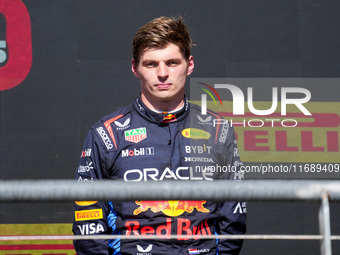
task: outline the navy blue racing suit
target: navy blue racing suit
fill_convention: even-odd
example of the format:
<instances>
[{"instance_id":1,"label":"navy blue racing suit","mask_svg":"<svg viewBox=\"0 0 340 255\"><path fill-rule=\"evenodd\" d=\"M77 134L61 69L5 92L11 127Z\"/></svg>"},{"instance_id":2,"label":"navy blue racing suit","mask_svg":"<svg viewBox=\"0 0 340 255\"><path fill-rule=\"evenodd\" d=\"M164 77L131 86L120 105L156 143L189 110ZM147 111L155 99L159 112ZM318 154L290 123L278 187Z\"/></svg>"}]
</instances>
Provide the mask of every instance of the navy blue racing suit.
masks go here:
<instances>
[{"instance_id":1,"label":"navy blue racing suit","mask_svg":"<svg viewBox=\"0 0 340 255\"><path fill-rule=\"evenodd\" d=\"M233 128L216 113L208 111L206 115L201 114L200 107L189 103L186 99L182 109L171 113L156 113L147 108L139 97L134 103L105 117L94 125L87 134L76 175L77 181L93 181L101 179L123 180L127 182L142 182L170 180L181 181L202 181L202 189L204 189L204 181L211 181L217 179L243 180L243 172L239 170L241 165ZM131 236L154 236L158 239L146 239L74 240L74 246L78 255L101 254L219 254L239 254L242 244L242 240L186 238L186 235L206 236L220 234L225 235L244 234L246 230L246 202L175 201L152 201L114 202L114 197L112 202L88 201L75 201L74 235L117 234ZM170 239L170 235L182 235L178 240ZM224 184L228 185L228 180Z\"/></svg>"}]
</instances>

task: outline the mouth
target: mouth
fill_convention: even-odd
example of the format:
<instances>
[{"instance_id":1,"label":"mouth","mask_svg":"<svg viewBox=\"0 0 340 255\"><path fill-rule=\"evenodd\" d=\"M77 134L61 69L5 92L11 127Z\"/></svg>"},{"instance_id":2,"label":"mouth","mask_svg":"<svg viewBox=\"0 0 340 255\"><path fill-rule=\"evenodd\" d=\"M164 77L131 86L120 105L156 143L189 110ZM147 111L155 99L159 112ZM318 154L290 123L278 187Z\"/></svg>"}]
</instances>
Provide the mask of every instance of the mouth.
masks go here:
<instances>
[{"instance_id":1,"label":"mouth","mask_svg":"<svg viewBox=\"0 0 340 255\"><path fill-rule=\"evenodd\" d=\"M160 84L156 84L156 87L160 90L166 90L170 88L171 84L172 83L158 83Z\"/></svg>"}]
</instances>

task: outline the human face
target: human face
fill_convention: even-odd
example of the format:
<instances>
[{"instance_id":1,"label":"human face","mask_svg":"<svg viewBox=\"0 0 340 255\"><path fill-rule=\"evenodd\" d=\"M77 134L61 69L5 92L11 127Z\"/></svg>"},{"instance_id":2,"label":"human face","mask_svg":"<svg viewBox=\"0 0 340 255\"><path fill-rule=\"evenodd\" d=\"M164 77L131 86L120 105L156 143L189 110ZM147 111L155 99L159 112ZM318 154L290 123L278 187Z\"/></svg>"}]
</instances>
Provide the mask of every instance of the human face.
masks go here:
<instances>
[{"instance_id":1,"label":"human face","mask_svg":"<svg viewBox=\"0 0 340 255\"><path fill-rule=\"evenodd\" d=\"M186 77L192 73L194 66L193 58L192 56L187 60L185 59L178 46L172 43L170 43L165 46L160 48L148 48L143 51L138 66L136 66L134 60L132 60L132 70L135 76L140 79L141 89L141 95L143 103L150 109L162 111L168 111L175 110L181 107L183 103L185 82L186 82Z\"/></svg>"}]
</instances>

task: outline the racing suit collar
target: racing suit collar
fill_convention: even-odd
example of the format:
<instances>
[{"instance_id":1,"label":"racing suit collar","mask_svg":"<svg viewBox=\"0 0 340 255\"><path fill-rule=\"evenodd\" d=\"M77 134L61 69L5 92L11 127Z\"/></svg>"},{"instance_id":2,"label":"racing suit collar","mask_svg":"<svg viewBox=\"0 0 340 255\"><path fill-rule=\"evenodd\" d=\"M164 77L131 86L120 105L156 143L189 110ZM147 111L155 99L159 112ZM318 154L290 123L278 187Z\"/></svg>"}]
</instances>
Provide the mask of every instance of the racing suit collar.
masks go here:
<instances>
[{"instance_id":1,"label":"racing suit collar","mask_svg":"<svg viewBox=\"0 0 340 255\"><path fill-rule=\"evenodd\" d=\"M189 105L188 101L186 97L184 97L184 106L180 109L177 111L169 113L170 112L165 112L159 113L151 110L147 107L145 105L142 101L140 95L136 100L134 104L134 106L138 113L143 117L147 119L152 122L156 123L159 125L165 125L171 122L174 122L179 121L186 117L189 113Z\"/></svg>"}]
</instances>

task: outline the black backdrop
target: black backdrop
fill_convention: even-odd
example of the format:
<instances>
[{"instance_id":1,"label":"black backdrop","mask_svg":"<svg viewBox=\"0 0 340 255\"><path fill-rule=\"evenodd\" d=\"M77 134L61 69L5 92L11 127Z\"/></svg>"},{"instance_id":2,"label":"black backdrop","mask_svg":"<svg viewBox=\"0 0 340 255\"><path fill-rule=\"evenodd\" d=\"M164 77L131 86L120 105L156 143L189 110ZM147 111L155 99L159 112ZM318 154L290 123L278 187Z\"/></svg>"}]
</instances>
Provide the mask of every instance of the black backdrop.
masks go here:
<instances>
[{"instance_id":1,"label":"black backdrop","mask_svg":"<svg viewBox=\"0 0 340 255\"><path fill-rule=\"evenodd\" d=\"M307 0L217 1L192 0L184 1L170 1L58 0L23 0L31 18L33 60L31 69L26 79L16 87L0 92L1 121L0 132L0 179L73 179L85 134L93 123L103 116L133 101L139 92L139 82L130 72L131 56L131 40L136 30L146 22L161 15L172 16L182 15L190 28L194 42L197 46L193 48L195 67L192 77L340 77L340 39L338 35L340 20L340 1ZM309 203L248 203L248 234L318 234L317 212L319 204ZM33 208L26 204L14 205L0 205L0 223L43 223L72 222L72 206L68 204L54 204L44 208L40 205ZM242 254L319 254L318 241L246 241ZM340 209L337 204L332 204L332 234L339 234L340 221L337 216ZM334 255L340 252L340 245L333 241Z\"/></svg>"}]
</instances>

